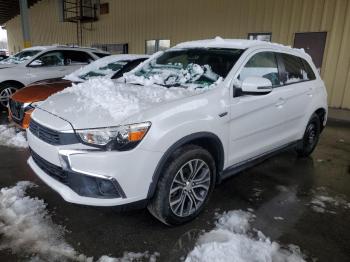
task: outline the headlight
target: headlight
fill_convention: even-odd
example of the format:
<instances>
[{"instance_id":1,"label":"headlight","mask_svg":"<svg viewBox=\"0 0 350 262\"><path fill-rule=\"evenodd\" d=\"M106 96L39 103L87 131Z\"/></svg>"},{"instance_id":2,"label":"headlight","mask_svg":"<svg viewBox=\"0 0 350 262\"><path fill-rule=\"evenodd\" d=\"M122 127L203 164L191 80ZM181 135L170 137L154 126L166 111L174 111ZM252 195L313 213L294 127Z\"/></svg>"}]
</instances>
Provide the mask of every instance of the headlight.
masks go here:
<instances>
[{"instance_id":1,"label":"headlight","mask_svg":"<svg viewBox=\"0 0 350 262\"><path fill-rule=\"evenodd\" d=\"M35 109L40 103L40 101L36 102L30 103L24 103L23 106L24 111L27 111Z\"/></svg>"},{"instance_id":2,"label":"headlight","mask_svg":"<svg viewBox=\"0 0 350 262\"><path fill-rule=\"evenodd\" d=\"M76 134L79 136L83 143L98 147L103 148L107 150L117 150L122 151L129 150L137 146L137 145L144 137L148 131L151 125L151 122L143 122L145 123L132 124L123 126L103 128L93 129L76 130Z\"/></svg>"}]
</instances>

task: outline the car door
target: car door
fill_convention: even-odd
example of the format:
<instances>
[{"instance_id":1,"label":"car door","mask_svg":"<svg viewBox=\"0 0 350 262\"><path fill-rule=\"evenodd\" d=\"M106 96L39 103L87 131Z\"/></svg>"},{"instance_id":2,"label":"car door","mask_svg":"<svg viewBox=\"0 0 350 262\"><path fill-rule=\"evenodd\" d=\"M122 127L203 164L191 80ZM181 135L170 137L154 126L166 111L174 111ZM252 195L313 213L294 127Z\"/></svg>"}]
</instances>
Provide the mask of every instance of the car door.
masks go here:
<instances>
[{"instance_id":1,"label":"car door","mask_svg":"<svg viewBox=\"0 0 350 262\"><path fill-rule=\"evenodd\" d=\"M238 87L233 87L235 95L230 106L230 122L229 161L231 165L237 164L253 158L277 148L282 145L285 138L284 111L284 91L281 87L280 72L276 53L269 51L261 51L250 56L240 70L233 82ZM270 93L262 95L237 95L237 90L246 77L264 77L271 81L273 89Z\"/></svg>"},{"instance_id":2,"label":"car door","mask_svg":"<svg viewBox=\"0 0 350 262\"><path fill-rule=\"evenodd\" d=\"M35 82L41 80L54 78L63 77L65 74L64 53L60 50L52 50L54 51L49 51L43 54L33 61L27 65L28 72L28 76L30 79L30 83Z\"/></svg>"},{"instance_id":3,"label":"car door","mask_svg":"<svg viewBox=\"0 0 350 262\"><path fill-rule=\"evenodd\" d=\"M281 67L281 80L283 84L284 94L284 113L286 136L286 142L292 142L301 138L300 135L301 134L300 130L304 130L305 126L305 114L312 98L315 86L312 80L316 79L314 73L306 61L299 57L291 54L284 53L280 53L278 57Z\"/></svg>"},{"instance_id":4,"label":"car door","mask_svg":"<svg viewBox=\"0 0 350 262\"><path fill-rule=\"evenodd\" d=\"M64 53L65 67L65 75L67 75L80 68L85 66L94 61L94 59L91 55L86 52L78 50L66 50L62 53Z\"/></svg>"}]
</instances>

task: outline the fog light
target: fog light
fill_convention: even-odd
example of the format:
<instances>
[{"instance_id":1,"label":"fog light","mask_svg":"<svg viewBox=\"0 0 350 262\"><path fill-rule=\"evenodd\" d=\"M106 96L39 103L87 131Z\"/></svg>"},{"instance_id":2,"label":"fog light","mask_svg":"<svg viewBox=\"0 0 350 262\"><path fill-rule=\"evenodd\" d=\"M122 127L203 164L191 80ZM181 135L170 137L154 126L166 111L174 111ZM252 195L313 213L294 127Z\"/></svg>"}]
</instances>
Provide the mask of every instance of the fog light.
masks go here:
<instances>
[{"instance_id":1,"label":"fog light","mask_svg":"<svg viewBox=\"0 0 350 262\"><path fill-rule=\"evenodd\" d=\"M116 194L116 190L115 187L111 181L102 179L96 179L97 184L99 189L99 191L102 195L107 196L115 195Z\"/></svg>"}]
</instances>

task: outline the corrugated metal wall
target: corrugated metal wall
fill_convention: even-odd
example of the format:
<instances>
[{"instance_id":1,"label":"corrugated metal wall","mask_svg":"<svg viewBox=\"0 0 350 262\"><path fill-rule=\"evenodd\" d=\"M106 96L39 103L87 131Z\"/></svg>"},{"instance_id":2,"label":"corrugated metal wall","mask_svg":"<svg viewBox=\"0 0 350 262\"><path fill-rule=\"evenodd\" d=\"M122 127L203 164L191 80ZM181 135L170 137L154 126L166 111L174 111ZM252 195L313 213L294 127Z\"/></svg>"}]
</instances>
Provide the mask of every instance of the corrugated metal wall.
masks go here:
<instances>
[{"instance_id":1,"label":"corrugated metal wall","mask_svg":"<svg viewBox=\"0 0 350 262\"><path fill-rule=\"evenodd\" d=\"M247 38L247 33L258 32L272 32L272 41L292 45L294 40L294 32L313 32L324 31L328 32L322 71L322 75L327 85L329 97L329 104L334 107L350 108L350 34L350 0L345 0L183 0L112 0L100 2L109 2L110 14L102 15L99 20L91 25L86 23L83 33L83 41L86 46L96 43L129 43L129 52L136 53L144 53L146 39L170 39L172 45L186 40L209 38L219 35L228 38ZM43 0L30 9L31 31L33 45L60 43L76 43L76 28L74 24L64 23L59 23L58 5L56 0ZM19 16L6 23L9 34L9 46L11 50L18 49L22 44Z\"/></svg>"}]
</instances>

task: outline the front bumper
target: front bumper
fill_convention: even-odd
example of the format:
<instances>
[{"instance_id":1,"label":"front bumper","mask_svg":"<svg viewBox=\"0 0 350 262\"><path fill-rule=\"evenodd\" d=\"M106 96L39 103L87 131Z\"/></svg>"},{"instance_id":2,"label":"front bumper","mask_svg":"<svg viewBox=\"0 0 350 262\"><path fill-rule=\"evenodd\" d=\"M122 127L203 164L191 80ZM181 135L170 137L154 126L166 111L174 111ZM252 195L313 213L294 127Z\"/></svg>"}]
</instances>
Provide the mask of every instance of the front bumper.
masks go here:
<instances>
[{"instance_id":1,"label":"front bumper","mask_svg":"<svg viewBox=\"0 0 350 262\"><path fill-rule=\"evenodd\" d=\"M8 117L9 121L14 123L15 125L21 129L26 129L30 126L29 125L31 119L31 115L33 111L34 110L29 110L25 112L24 111L23 118L21 119L16 119L12 114L10 110L9 111L9 115Z\"/></svg>"},{"instance_id":2,"label":"front bumper","mask_svg":"<svg viewBox=\"0 0 350 262\"><path fill-rule=\"evenodd\" d=\"M85 205L100 206L115 206L128 204L141 201L147 198L148 190L151 183L154 171L162 155L160 152L155 152L147 151L136 148L132 150L123 152L113 151L105 151L97 150L82 144L73 144L60 146L48 144L35 136L27 129L28 142L31 149L40 157L52 165L68 171L68 176L72 173L91 178L99 178L106 179L117 182L118 192L119 196L114 198L88 197L65 182L55 178L36 161L30 156L28 163L35 173L49 186L61 195L68 202ZM80 185L84 188L84 182Z\"/></svg>"}]
</instances>

